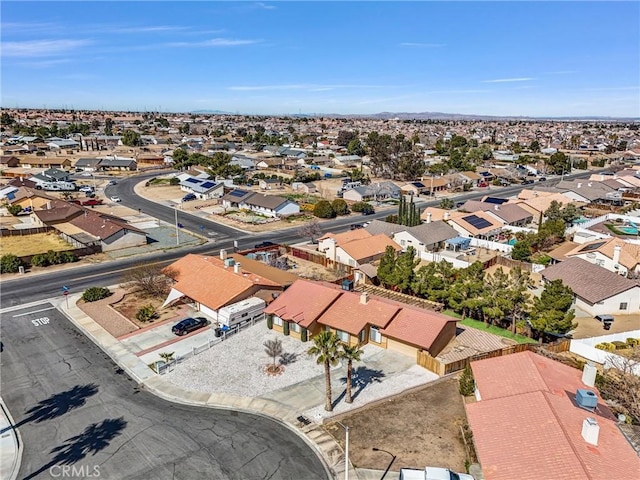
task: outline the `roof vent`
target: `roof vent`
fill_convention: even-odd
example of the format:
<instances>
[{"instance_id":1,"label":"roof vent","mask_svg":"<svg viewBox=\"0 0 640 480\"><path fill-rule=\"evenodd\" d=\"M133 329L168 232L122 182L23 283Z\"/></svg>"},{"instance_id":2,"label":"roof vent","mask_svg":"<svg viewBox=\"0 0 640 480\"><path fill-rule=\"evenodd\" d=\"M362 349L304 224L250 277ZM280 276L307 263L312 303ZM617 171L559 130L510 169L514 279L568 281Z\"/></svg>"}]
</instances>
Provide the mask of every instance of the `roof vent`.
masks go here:
<instances>
[{"instance_id":1,"label":"roof vent","mask_svg":"<svg viewBox=\"0 0 640 480\"><path fill-rule=\"evenodd\" d=\"M240 268L240 263L235 263L234 266L234 273L238 274L241 273Z\"/></svg>"},{"instance_id":2,"label":"roof vent","mask_svg":"<svg viewBox=\"0 0 640 480\"><path fill-rule=\"evenodd\" d=\"M225 267L229 267L234 266L235 262L233 258L226 258L225 257L224 262Z\"/></svg>"},{"instance_id":3,"label":"roof vent","mask_svg":"<svg viewBox=\"0 0 640 480\"><path fill-rule=\"evenodd\" d=\"M592 391L585 389L577 389L575 399L577 403L580 407L590 411L594 411L597 406L597 398L596 394Z\"/></svg>"},{"instance_id":4,"label":"roof vent","mask_svg":"<svg viewBox=\"0 0 640 480\"><path fill-rule=\"evenodd\" d=\"M582 427L582 436L587 443L597 446L598 445L599 427L598 423L596 419L592 417L588 417L584 419Z\"/></svg>"}]
</instances>

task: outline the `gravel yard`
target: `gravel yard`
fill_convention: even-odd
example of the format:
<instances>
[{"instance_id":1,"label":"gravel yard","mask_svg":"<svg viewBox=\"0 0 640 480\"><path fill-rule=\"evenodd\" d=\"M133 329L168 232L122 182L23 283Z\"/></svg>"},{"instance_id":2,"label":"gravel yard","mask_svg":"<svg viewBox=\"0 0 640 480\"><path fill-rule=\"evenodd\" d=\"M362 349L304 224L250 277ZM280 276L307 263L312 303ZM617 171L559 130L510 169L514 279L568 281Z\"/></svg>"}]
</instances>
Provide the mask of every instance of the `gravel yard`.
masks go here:
<instances>
[{"instance_id":1,"label":"gravel yard","mask_svg":"<svg viewBox=\"0 0 640 480\"><path fill-rule=\"evenodd\" d=\"M335 408L333 413L324 411L324 371L322 365L317 365L314 357L306 355L311 342L303 343L296 339L271 332L262 321L204 352L185 361L163 376L165 380L182 387L198 391L233 394L246 397L266 397L294 402L294 398L302 391L305 403L298 406L310 419L317 421L332 415L340 414L386 397L403 392L410 388L426 384L438 378L435 374L415 365L415 359L371 345L364 345L362 361L354 363L353 404L344 403L344 393L346 381L346 365L339 365L332 369L332 388ZM281 339L285 356L291 359L282 374L271 377L264 372L264 367L272 362L264 352L263 342L275 338ZM290 388L296 389L296 395ZM312 404L317 406L309 409Z\"/></svg>"}]
</instances>

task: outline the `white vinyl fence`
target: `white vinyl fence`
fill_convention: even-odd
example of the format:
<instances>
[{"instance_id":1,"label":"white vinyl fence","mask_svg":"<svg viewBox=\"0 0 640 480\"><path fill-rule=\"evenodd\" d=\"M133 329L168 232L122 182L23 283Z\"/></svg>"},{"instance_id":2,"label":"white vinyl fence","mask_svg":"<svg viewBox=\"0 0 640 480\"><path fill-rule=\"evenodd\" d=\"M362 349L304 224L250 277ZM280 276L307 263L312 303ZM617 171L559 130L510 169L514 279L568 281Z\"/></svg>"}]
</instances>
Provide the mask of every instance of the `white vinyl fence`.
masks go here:
<instances>
[{"instance_id":1,"label":"white vinyl fence","mask_svg":"<svg viewBox=\"0 0 640 480\"><path fill-rule=\"evenodd\" d=\"M175 366L192 357L204 352L205 351L222 342L231 336L263 320L266 316L262 315L261 317L253 319L242 324L238 324L225 331L223 331L222 336L211 339L199 346L193 348L191 352L182 355L167 363L160 361L156 362L155 367L156 373L163 374L173 370Z\"/></svg>"}]
</instances>

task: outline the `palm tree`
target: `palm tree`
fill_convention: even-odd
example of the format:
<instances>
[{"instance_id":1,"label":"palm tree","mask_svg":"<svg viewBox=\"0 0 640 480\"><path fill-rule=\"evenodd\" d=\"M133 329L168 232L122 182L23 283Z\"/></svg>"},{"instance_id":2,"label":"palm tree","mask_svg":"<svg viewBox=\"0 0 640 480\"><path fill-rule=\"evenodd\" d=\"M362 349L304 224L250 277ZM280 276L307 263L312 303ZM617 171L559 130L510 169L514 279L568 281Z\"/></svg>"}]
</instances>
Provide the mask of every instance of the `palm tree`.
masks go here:
<instances>
[{"instance_id":1,"label":"palm tree","mask_svg":"<svg viewBox=\"0 0 640 480\"><path fill-rule=\"evenodd\" d=\"M339 338L335 333L328 331L324 331L313 337L314 344L308 351L308 355L317 355L316 364L324 364L325 374L326 396L325 411L333 411L331 388L330 367L337 364L339 357L338 346L340 342Z\"/></svg>"},{"instance_id":2,"label":"palm tree","mask_svg":"<svg viewBox=\"0 0 640 480\"><path fill-rule=\"evenodd\" d=\"M346 394L345 403L352 403L353 400L351 391L352 389L352 381L353 361L361 361L361 356L364 352L360 350L358 345L349 346L351 345L342 344L342 349L339 353L339 357L347 360L347 371Z\"/></svg>"}]
</instances>

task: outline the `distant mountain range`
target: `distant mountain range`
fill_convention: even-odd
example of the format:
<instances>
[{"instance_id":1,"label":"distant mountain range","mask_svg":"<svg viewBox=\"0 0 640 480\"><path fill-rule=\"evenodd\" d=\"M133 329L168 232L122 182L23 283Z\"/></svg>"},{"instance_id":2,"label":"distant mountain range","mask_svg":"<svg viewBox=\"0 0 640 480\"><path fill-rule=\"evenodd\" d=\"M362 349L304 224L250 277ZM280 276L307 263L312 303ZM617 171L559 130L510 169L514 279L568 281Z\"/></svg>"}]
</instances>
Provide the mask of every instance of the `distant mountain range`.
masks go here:
<instances>
[{"instance_id":1,"label":"distant mountain range","mask_svg":"<svg viewBox=\"0 0 640 480\"><path fill-rule=\"evenodd\" d=\"M367 118L385 120L397 119L400 120L441 120L488 121L582 121L633 122L640 121L640 118L626 117L592 116L569 116L555 117L551 116L545 117L523 116L500 116L465 114L434 112L419 112L415 113L403 112L382 112L374 114L337 114L303 113L275 116L308 117L351 118L358 118L363 119ZM243 114L217 110L196 110L191 112L196 114L239 115L253 115L244 113ZM260 116L270 116L268 115L257 115Z\"/></svg>"}]
</instances>

